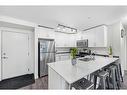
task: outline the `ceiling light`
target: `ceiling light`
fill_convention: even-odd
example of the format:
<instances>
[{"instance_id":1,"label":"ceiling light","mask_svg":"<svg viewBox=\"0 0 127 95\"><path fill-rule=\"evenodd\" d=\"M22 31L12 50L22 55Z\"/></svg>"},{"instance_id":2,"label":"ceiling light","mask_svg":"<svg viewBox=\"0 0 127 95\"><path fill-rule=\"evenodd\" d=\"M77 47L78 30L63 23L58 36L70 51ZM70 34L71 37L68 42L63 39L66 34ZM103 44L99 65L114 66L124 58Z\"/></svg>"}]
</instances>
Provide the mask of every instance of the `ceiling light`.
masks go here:
<instances>
[{"instance_id":1,"label":"ceiling light","mask_svg":"<svg viewBox=\"0 0 127 95\"><path fill-rule=\"evenodd\" d=\"M63 29L64 33L66 29L65 28L64 26Z\"/></svg>"},{"instance_id":2,"label":"ceiling light","mask_svg":"<svg viewBox=\"0 0 127 95\"><path fill-rule=\"evenodd\" d=\"M72 32L75 32L77 30L72 29Z\"/></svg>"},{"instance_id":3,"label":"ceiling light","mask_svg":"<svg viewBox=\"0 0 127 95\"><path fill-rule=\"evenodd\" d=\"M61 32L70 34L74 34L77 33L77 29L70 27L59 24L58 25L56 29L56 32Z\"/></svg>"},{"instance_id":4,"label":"ceiling light","mask_svg":"<svg viewBox=\"0 0 127 95\"><path fill-rule=\"evenodd\" d=\"M58 25L57 30L60 30L60 27Z\"/></svg>"}]
</instances>

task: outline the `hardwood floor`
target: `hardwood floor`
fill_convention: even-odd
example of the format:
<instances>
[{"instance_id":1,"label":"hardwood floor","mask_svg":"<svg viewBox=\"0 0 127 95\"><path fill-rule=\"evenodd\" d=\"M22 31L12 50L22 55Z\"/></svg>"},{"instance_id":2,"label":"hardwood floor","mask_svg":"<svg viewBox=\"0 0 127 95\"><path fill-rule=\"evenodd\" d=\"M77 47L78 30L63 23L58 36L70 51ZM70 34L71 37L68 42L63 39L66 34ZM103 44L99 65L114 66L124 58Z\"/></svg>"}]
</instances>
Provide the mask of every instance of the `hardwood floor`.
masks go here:
<instances>
[{"instance_id":1,"label":"hardwood floor","mask_svg":"<svg viewBox=\"0 0 127 95\"><path fill-rule=\"evenodd\" d=\"M48 89L48 76L46 76L35 80L35 83L32 84L24 87L19 89Z\"/></svg>"},{"instance_id":2,"label":"hardwood floor","mask_svg":"<svg viewBox=\"0 0 127 95\"><path fill-rule=\"evenodd\" d=\"M124 82L122 84L121 89L127 89L127 71L125 71L124 78Z\"/></svg>"},{"instance_id":3,"label":"hardwood floor","mask_svg":"<svg viewBox=\"0 0 127 95\"><path fill-rule=\"evenodd\" d=\"M41 78L40 78L36 80L35 79L35 83L22 88L19 89L44 89L42 90L47 89L48 89L48 76L46 76ZM124 83L123 81L122 85L120 89L127 89L127 71L125 71L124 78Z\"/></svg>"}]
</instances>

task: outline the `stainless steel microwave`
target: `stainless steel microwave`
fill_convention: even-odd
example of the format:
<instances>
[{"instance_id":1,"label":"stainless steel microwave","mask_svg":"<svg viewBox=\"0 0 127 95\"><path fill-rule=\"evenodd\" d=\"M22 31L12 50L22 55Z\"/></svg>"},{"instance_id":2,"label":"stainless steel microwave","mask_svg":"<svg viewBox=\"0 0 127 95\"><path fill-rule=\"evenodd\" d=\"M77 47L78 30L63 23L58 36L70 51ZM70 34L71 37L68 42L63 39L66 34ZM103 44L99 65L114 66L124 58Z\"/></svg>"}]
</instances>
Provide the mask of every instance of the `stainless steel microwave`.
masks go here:
<instances>
[{"instance_id":1,"label":"stainless steel microwave","mask_svg":"<svg viewBox=\"0 0 127 95\"><path fill-rule=\"evenodd\" d=\"M85 48L88 47L88 39L83 39L85 40L77 40L77 47L81 48Z\"/></svg>"}]
</instances>

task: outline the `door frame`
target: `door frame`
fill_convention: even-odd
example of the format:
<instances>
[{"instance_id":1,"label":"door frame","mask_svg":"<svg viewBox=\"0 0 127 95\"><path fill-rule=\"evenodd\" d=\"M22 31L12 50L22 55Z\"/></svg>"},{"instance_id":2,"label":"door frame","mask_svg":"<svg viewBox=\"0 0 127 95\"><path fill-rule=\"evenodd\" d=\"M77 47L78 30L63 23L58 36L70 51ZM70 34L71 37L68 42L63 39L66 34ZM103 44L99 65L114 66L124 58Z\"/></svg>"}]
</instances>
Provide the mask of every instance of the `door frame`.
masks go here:
<instances>
[{"instance_id":1,"label":"door frame","mask_svg":"<svg viewBox=\"0 0 127 95\"><path fill-rule=\"evenodd\" d=\"M2 50L2 35L1 34L2 34L2 31L16 32L16 33L25 33L25 34L28 34L28 37L30 37L31 35L30 32L33 32L32 35L33 35L33 37L34 37L34 32L30 30L25 30L25 29L18 29L18 28L0 27L0 39L1 41L0 41L0 81L2 81L2 59L1 59L1 50ZM32 41L33 44L32 45L34 45L34 40ZM34 68L33 68L33 73L34 73ZM34 59L33 59L33 63L34 63ZM33 55L33 58L34 58L34 55ZM34 51L34 48L33 48ZM33 64L34 67L34 64ZM33 38L34 39L34 38ZM28 42L29 43L29 42Z\"/></svg>"}]
</instances>

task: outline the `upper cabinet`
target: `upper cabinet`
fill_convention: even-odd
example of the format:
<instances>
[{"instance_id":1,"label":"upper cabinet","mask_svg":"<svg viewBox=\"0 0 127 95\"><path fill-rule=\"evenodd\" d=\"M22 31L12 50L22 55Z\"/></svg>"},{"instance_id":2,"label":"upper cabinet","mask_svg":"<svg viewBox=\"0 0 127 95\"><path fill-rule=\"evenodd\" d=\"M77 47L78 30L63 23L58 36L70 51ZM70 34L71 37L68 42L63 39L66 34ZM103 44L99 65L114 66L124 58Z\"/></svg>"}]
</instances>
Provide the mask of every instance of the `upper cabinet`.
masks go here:
<instances>
[{"instance_id":1,"label":"upper cabinet","mask_svg":"<svg viewBox=\"0 0 127 95\"><path fill-rule=\"evenodd\" d=\"M69 34L57 32L53 31L55 30L40 27L39 26L36 30L37 34L38 34L38 38L50 39L54 39L55 41L55 46L58 47L76 47L76 41L75 36L76 38L75 34Z\"/></svg>"},{"instance_id":2,"label":"upper cabinet","mask_svg":"<svg viewBox=\"0 0 127 95\"><path fill-rule=\"evenodd\" d=\"M76 42L74 34L67 34L63 33L55 32L55 39L56 47L76 47Z\"/></svg>"},{"instance_id":3,"label":"upper cabinet","mask_svg":"<svg viewBox=\"0 0 127 95\"><path fill-rule=\"evenodd\" d=\"M82 35L83 37L81 38L86 39L88 39L88 47L107 47L107 27L104 25L101 26L87 30L88 31L83 31Z\"/></svg>"},{"instance_id":4,"label":"upper cabinet","mask_svg":"<svg viewBox=\"0 0 127 95\"><path fill-rule=\"evenodd\" d=\"M64 33L55 32L55 46L58 47L65 47L66 45L65 41L66 39L66 35L64 35Z\"/></svg>"},{"instance_id":5,"label":"upper cabinet","mask_svg":"<svg viewBox=\"0 0 127 95\"><path fill-rule=\"evenodd\" d=\"M38 27L36 31L38 32L38 38L50 39L54 39L55 37L54 30L45 28Z\"/></svg>"},{"instance_id":6,"label":"upper cabinet","mask_svg":"<svg viewBox=\"0 0 127 95\"><path fill-rule=\"evenodd\" d=\"M68 34L64 33L56 32L55 31L51 29L41 28L37 28L38 36L38 38L53 39L55 39L55 46L58 47L76 47L76 41L79 40L88 39L88 47L107 47L107 28L104 24L103 26L101 26L87 30L87 31L80 32L80 31L76 34Z\"/></svg>"},{"instance_id":7,"label":"upper cabinet","mask_svg":"<svg viewBox=\"0 0 127 95\"><path fill-rule=\"evenodd\" d=\"M107 47L107 27L106 26L102 26L97 28L96 27L95 37L96 47Z\"/></svg>"}]
</instances>

